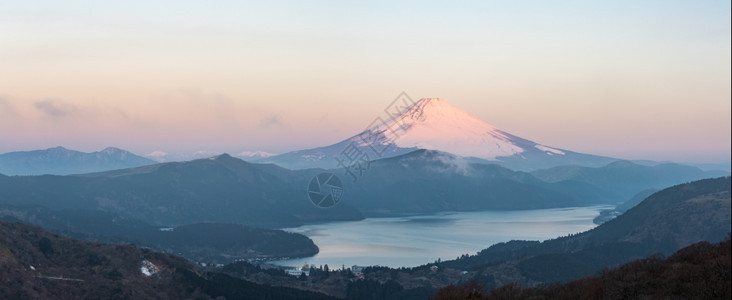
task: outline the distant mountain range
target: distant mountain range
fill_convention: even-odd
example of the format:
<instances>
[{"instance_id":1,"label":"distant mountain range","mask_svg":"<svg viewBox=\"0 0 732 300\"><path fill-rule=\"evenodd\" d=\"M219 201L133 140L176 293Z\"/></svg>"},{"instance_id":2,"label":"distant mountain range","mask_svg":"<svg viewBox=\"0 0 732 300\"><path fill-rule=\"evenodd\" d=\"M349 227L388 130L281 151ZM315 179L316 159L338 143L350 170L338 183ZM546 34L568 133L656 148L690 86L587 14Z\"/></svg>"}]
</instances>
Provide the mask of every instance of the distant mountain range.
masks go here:
<instances>
[{"instance_id":1,"label":"distant mountain range","mask_svg":"<svg viewBox=\"0 0 732 300\"><path fill-rule=\"evenodd\" d=\"M334 169L343 167L344 163L356 159L370 161L399 156L418 150L429 150L447 153L460 157L469 163L494 164L516 171L533 171L558 167L568 168L599 167L621 160L614 158L575 152L569 150L541 144L517 136L500 129L480 119L440 98L423 98L414 103L406 102L396 110L388 111L388 115L377 117L367 129L333 145L278 154L261 151L243 151L233 156L255 163L273 163L285 168L296 170L313 168ZM171 154L161 151L154 151L142 157L121 149L110 147L98 152L86 153L57 147L43 150L23 151L0 154L0 174L11 175L62 175L100 172L165 162L178 162L218 156L222 152L201 150L184 154ZM730 172L730 162L725 163L693 165L705 170L719 170ZM633 161L640 165L652 166L664 163L645 161Z\"/></svg>"},{"instance_id":2,"label":"distant mountain range","mask_svg":"<svg viewBox=\"0 0 732 300\"><path fill-rule=\"evenodd\" d=\"M262 227L287 227L300 225L304 222L322 221L355 220L364 218L359 211L347 203L325 210L311 204L306 195L307 183L319 170L291 171L274 165L254 164L226 155L186 162L172 162L106 172L64 176L0 176L0 203L15 205L41 205L55 210L66 209L86 209L108 211L158 226L172 226L195 223L214 222L243 224Z\"/></svg>"},{"instance_id":3,"label":"distant mountain range","mask_svg":"<svg viewBox=\"0 0 732 300\"><path fill-rule=\"evenodd\" d=\"M87 153L67 149L63 147L56 147L43 150L25 151L11 152L0 155L0 174L11 175L42 175L46 174L59 175L78 174L128 168L154 164L158 162L134 154L118 148L109 147L97 152Z\"/></svg>"},{"instance_id":4,"label":"distant mountain range","mask_svg":"<svg viewBox=\"0 0 732 300\"><path fill-rule=\"evenodd\" d=\"M271 157L276 155L276 154L263 151L244 151L240 153L236 156L244 159L261 158L266 158Z\"/></svg>"},{"instance_id":5,"label":"distant mountain range","mask_svg":"<svg viewBox=\"0 0 732 300\"><path fill-rule=\"evenodd\" d=\"M407 154L375 161L357 182L352 182L343 170L331 170L346 180L344 199L368 215L383 213L427 213L441 211L506 210L595 205L600 204L617 204L626 200L640 191L651 188L661 188L698 179L730 175L726 172L710 171L705 172L693 167L671 164L659 166L643 166L623 161L615 162L603 167L582 167L580 172L568 175L565 168L555 168L529 173L511 170L497 165L476 163L456 155L430 150L418 150Z\"/></svg>"},{"instance_id":6,"label":"distant mountain range","mask_svg":"<svg viewBox=\"0 0 732 300\"><path fill-rule=\"evenodd\" d=\"M429 150L447 153L460 157L471 163L494 164L516 171L533 171L558 167L568 168L599 167L621 160L614 158L575 152L565 149L537 143L502 130L486 122L440 98L423 98L413 103L407 100L400 106L396 105L386 110L387 115L379 116L363 131L332 145L278 154L261 151L243 151L233 156L255 163L273 163L285 168L296 170L313 168L334 169L343 167L344 163L356 159L370 161L399 156L418 150ZM98 152L86 153L57 147L43 150L23 151L0 154L0 174L11 175L64 175L106 171L166 162L178 162L218 156L222 152L202 150L190 153L172 154L157 150L147 154L142 157L121 149L110 147ZM730 162L710 164L691 164L701 169L711 171L718 170L730 172ZM654 166L664 163L644 160L632 161L638 165Z\"/></svg>"},{"instance_id":7,"label":"distant mountain range","mask_svg":"<svg viewBox=\"0 0 732 300\"><path fill-rule=\"evenodd\" d=\"M166 162L180 162L212 157L224 154L223 152L201 150L189 153L182 153L172 154L157 150L143 156L161 163ZM277 155L269 152L259 150L257 151L244 151L232 156L249 161L255 161Z\"/></svg>"},{"instance_id":8,"label":"distant mountain range","mask_svg":"<svg viewBox=\"0 0 732 300\"><path fill-rule=\"evenodd\" d=\"M648 166L639 165L628 161L618 161L598 168L575 166L563 166L534 171L530 173L540 179L547 182L576 182L589 183L606 190L611 190L627 199L643 189L650 188L661 188L684 182L705 178L727 176L730 172L720 171L703 171L696 167L670 163ZM686 174L686 178L680 178L678 174Z\"/></svg>"},{"instance_id":9,"label":"distant mountain range","mask_svg":"<svg viewBox=\"0 0 732 300\"><path fill-rule=\"evenodd\" d=\"M404 155L373 161L365 176L353 183L340 169L328 170L318 169L290 170L271 164L254 164L226 155L186 162L166 163L97 173L63 176L0 176L0 204L21 205L40 205L53 209L78 209L101 210L140 220L158 226L170 226L206 222L233 223L264 227L291 227L305 223L344 220L358 220L366 216L454 211L529 209L621 203L643 189L656 188L719 175L690 167L676 166L656 167L640 166L630 163L617 163L601 168L590 168L595 176L571 177L551 175L552 170L540 173L553 181L544 181L529 173L513 171L496 165L476 164L456 155L428 150L418 150ZM308 200L306 191L311 178L320 172L331 172L342 177L344 191L341 203L329 209L318 208ZM611 171L612 176L600 176Z\"/></svg>"},{"instance_id":10,"label":"distant mountain range","mask_svg":"<svg viewBox=\"0 0 732 300\"><path fill-rule=\"evenodd\" d=\"M353 144L367 154L372 159L393 157L420 149L441 151L467 158L472 162L497 164L515 170L533 170L571 164L586 166L601 166L617 160L613 158L584 154L540 144L511 134L485 122L440 98L423 98L386 120L379 118L366 130L338 143L328 146L296 151L258 159L257 162L271 162L287 168L298 169L318 167L328 169L338 167L337 158Z\"/></svg>"}]
</instances>

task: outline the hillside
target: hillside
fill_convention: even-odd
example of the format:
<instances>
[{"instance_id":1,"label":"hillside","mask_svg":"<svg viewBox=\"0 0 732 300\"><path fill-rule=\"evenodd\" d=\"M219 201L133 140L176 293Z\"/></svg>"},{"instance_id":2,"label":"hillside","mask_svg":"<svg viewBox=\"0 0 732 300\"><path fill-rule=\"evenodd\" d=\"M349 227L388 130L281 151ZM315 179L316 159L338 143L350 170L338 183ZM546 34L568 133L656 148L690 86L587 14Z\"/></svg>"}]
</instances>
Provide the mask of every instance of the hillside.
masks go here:
<instances>
[{"instance_id":1,"label":"hillside","mask_svg":"<svg viewBox=\"0 0 732 300\"><path fill-rule=\"evenodd\" d=\"M373 161L354 184L348 175L344 175L347 200L367 215L375 215L393 213L426 213L444 211L504 210L597 205L602 204L616 204L643 190L655 187L661 188L693 180L702 179L711 174L692 167L672 165L662 168L643 166L628 163L626 168L614 167L618 163L598 168L584 168L603 180L578 180L574 177L568 177L557 180L546 181L532 173L515 171L493 164L472 163L467 159L447 153L429 150L419 150L402 155ZM632 177L635 172L643 173L643 177ZM331 170L336 174L343 174L344 170Z\"/></svg>"},{"instance_id":2,"label":"hillside","mask_svg":"<svg viewBox=\"0 0 732 300\"><path fill-rule=\"evenodd\" d=\"M330 299L325 295L287 288L255 284L220 273L211 273L200 270L184 259L172 255L159 253L129 245L112 245L84 242L50 233L37 227L0 221L0 299L195 299L213 299L219 297L230 299Z\"/></svg>"},{"instance_id":3,"label":"hillside","mask_svg":"<svg viewBox=\"0 0 732 300\"><path fill-rule=\"evenodd\" d=\"M139 220L122 217L113 213L85 210L68 210L56 211L38 206L30 206L20 207L0 204L0 220L15 221L40 226L50 231L81 239L116 244L130 243L169 253L176 253L193 261L200 262L221 264L243 259L262 259L292 257L307 257L317 254L319 250L312 240L304 235L277 230L248 227L238 224L199 223L161 229Z\"/></svg>"},{"instance_id":4,"label":"hillside","mask_svg":"<svg viewBox=\"0 0 732 300\"><path fill-rule=\"evenodd\" d=\"M596 224L599 225L612 219L625 212L640 203L648 197L658 191L658 190L652 188L650 189L644 190L638 193L626 201L612 209L604 210L600 212L600 214L592 221Z\"/></svg>"},{"instance_id":5,"label":"hillside","mask_svg":"<svg viewBox=\"0 0 732 300\"><path fill-rule=\"evenodd\" d=\"M547 299L669 299L673 298L690 299L730 299L732 295L732 284L731 243L729 238L715 245L705 242L699 242L681 249L669 257L664 259L654 256L630 262L618 267L606 270L599 274L575 280L567 283L528 288L513 284L505 285L488 292L480 283L474 282L460 286L451 285L438 291L433 299Z\"/></svg>"},{"instance_id":6,"label":"hillside","mask_svg":"<svg viewBox=\"0 0 732 300\"><path fill-rule=\"evenodd\" d=\"M580 206L611 201L607 193L584 184L573 186L565 186L561 184L549 184L535 178L527 173L513 171L496 165L472 164L461 157L442 152L427 150L418 150L404 155L374 161L357 183L348 182L344 185L354 205L368 215L396 213L427 213L441 211L501 210Z\"/></svg>"}]
</instances>

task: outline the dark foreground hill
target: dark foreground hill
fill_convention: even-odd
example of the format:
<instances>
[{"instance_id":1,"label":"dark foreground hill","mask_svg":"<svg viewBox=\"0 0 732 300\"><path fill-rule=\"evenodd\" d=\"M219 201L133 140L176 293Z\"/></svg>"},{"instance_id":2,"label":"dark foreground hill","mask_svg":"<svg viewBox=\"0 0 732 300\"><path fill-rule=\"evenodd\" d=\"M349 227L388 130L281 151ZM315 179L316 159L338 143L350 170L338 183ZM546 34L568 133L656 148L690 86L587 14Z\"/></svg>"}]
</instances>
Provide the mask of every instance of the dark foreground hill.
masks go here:
<instances>
[{"instance_id":1,"label":"dark foreground hill","mask_svg":"<svg viewBox=\"0 0 732 300\"><path fill-rule=\"evenodd\" d=\"M50 233L39 228L23 224L0 221L0 299L213 299L219 297L227 299L331 299L325 295L287 288L255 284L220 273L210 273L197 269L194 265L182 258L138 248L132 245L112 245L84 242Z\"/></svg>"},{"instance_id":2,"label":"dark foreground hill","mask_svg":"<svg viewBox=\"0 0 732 300\"><path fill-rule=\"evenodd\" d=\"M635 195L625 202L624 202L613 209L603 210L600 213L593 221L595 224L599 225L612 219L624 213L631 208L635 206L654 193L659 190L653 189L648 189L640 192Z\"/></svg>"},{"instance_id":3,"label":"dark foreground hill","mask_svg":"<svg viewBox=\"0 0 732 300\"><path fill-rule=\"evenodd\" d=\"M562 284L553 284L532 288L524 288L516 284L505 285L491 291L486 291L480 283L474 282L461 286L451 285L440 290L433 299L437 300L442 299L675 299L732 299L732 284L731 243L729 238L717 244L701 242L685 247L666 259L655 256L633 261L616 268L606 270L601 273Z\"/></svg>"},{"instance_id":4,"label":"dark foreground hill","mask_svg":"<svg viewBox=\"0 0 732 300\"><path fill-rule=\"evenodd\" d=\"M280 230L249 227L239 224L199 223L167 228L159 228L135 219L122 217L116 214L101 211L79 210L52 210L39 206L14 206L0 204L0 220L13 221L39 226L47 230L79 239L117 244L133 243L139 246L148 247L160 251L177 254L197 262L220 264L246 259L261 259L303 257L313 256L318 253L318 248L311 239L301 234L287 232Z\"/></svg>"}]
</instances>

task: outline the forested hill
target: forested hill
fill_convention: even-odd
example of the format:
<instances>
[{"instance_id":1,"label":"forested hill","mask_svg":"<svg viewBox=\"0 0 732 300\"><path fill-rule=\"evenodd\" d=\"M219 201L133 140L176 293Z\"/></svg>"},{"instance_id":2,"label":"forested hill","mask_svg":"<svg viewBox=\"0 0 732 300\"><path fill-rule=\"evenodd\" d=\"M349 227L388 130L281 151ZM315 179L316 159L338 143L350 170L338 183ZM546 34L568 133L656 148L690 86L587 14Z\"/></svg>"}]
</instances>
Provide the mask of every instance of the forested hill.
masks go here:
<instances>
[{"instance_id":1,"label":"forested hill","mask_svg":"<svg viewBox=\"0 0 732 300\"><path fill-rule=\"evenodd\" d=\"M452 285L441 289L433 299L437 300L448 299L580 299L675 299L730 299L732 294L731 242L729 238L717 244L711 244L707 242L700 242L681 249L671 256L665 259L654 256L630 262L616 268L607 270L601 274L583 278L564 284L548 285L534 288L522 287L516 284L510 284L488 291L476 281L459 287Z\"/></svg>"},{"instance_id":2,"label":"forested hill","mask_svg":"<svg viewBox=\"0 0 732 300\"><path fill-rule=\"evenodd\" d=\"M221 296L227 299L332 299L324 295L290 288L260 285L218 273L206 273L184 259L173 255L159 253L129 245L113 245L85 242L50 233L40 228L23 224L0 221L0 299L213 299Z\"/></svg>"},{"instance_id":3,"label":"forested hill","mask_svg":"<svg viewBox=\"0 0 732 300\"><path fill-rule=\"evenodd\" d=\"M106 212L86 210L53 210L40 206L16 206L0 204L0 220L21 222L42 227L47 230L80 239L116 244L133 243L139 246L152 248L162 252L176 253L196 262L222 264L241 259L263 258L306 257L316 255L319 250L312 240L302 234L285 232L280 230L257 228L236 224L204 223L191 224L175 227L159 228L142 221Z\"/></svg>"}]
</instances>

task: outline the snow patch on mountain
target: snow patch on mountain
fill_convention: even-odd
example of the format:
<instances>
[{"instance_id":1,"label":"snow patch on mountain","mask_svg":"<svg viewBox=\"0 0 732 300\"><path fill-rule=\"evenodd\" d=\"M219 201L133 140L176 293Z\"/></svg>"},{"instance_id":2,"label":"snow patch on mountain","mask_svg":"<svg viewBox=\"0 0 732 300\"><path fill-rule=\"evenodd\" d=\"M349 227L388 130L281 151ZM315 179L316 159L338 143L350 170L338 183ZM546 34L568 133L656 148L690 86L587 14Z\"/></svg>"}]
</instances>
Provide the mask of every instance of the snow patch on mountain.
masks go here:
<instances>
[{"instance_id":1,"label":"snow patch on mountain","mask_svg":"<svg viewBox=\"0 0 732 300\"><path fill-rule=\"evenodd\" d=\"M115 147L108 147L99 152L101 153L109 155L120 154L120 153L123 154L130 153L126 151Z\"/></svg>"},{"instance_id":2,"label":"snow patch on mountain","mask_svg":"<svg viewBox=\"0 0 732 300\"><path fill-rule=\"evenodd\" d=\"M144 155L147 157L150 157L155 159L156 158L161 158L169 155L168 153L161 151L157 150L152 152Z\"/></svg>"},{"instance_id":3,"label":"snow patch on mountain","mask_svg":"<svg viewBox=\"0 0 732 300\"><path fill-rule=\"evenodd\" d=\"M238 154L238 156L248 158L265 158L277 155L277 154L267 152L263 151L243 151Z\"/></svg>"},{"instance_id":4,"label":"snow patch on mountain","mask_svg":"<svg viewBox=\"0 0 732 300\"><path fill-rule=\"evenodd\" d=\"M563 151L549 147L542 145L538 144L534 147L542 151L547 152L547 154L554 154L561 155L565 155L565 153Z\"/></svg>"},{"instance_id":5,"label":"snow patch on mountain","mask_svg":"<svg viewBox=\"0 0 732 300\"><path fill-rule=\"evenodd\" d=\"M198 150L193 153L191 157L196 158L206 158L221 154L221 152L205 150Z\"/></svg>"},{"instance_id":6,"label":"snow patch on mountain","mask_svg":"<svg viewBox=\"0 0 732 300\"><path fill-rule=\"evenodd\" d=\"M307 161L319 161L323 159L326 155L321 153L317 153L319 154L305 154L300 156L305 159Z\"/></svg>"},{"instance_id":7,"label":"snow patch on mountain","mask_svg":"<svg viewBox=\"0 0 732 300\"><path fill-rule=\"evenodd\" d=\"M149 277L155 274L159 271L157 267L151 262L147 260L143 260L140 269L141 273L147 277Z\"/></svg>"},{"instance_id":8,"label":"snow patch on mountain","mask_svg":"<svg viewBox=\"0 0 732 300\"><path fill-rule=\"evenodd\" d=\"M402 148L415 148L437 150L468 157L475 157L494 161L498 157L515 155L524 152L522 148L514 144L510 137L495 127L460 109L440 98L423 98L403 112L400 117L392 121L389 125L389 129L398 135L394 141L395 145Z\"/></svg>"}]
</instances>

